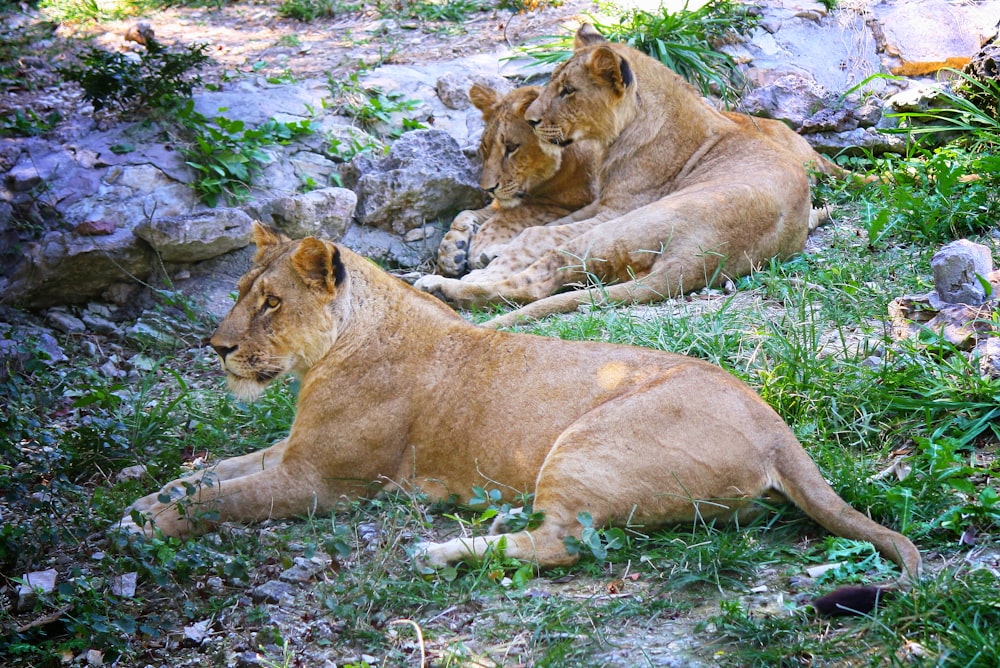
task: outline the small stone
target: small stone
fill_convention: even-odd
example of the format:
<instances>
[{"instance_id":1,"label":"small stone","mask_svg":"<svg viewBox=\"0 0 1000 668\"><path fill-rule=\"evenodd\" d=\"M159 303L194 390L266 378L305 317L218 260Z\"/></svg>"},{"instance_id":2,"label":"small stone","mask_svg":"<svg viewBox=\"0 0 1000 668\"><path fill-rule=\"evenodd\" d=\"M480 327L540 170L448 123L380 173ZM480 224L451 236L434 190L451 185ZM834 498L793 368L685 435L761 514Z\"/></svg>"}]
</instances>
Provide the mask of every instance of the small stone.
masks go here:
<instances>
[{"instance_id":1,"label":"small stone","mask_svg":"<svg viewBox=\"0 0 1000 668\"><path fill-rule=\"evenodd\" d=\"M112 379L124 375L122 371L117 368L113 362L109 361L99 367L99 373L106 378Z\"/></svg>"},{"instance_id":2,"label":"small stone","mask_svg":"<svg viewBox=\"0 0 1000 668\"><path fill-rule=\"evenodd\" d=\"M86 663L91 666L95 666L99 667L104 665L103 658L103 653L99 650L91 649L86 652Z\"/></svg>"},{"instance_id":3,"label":"small stone","mask_svg":"<svg viewBox=\"0 0 1000 668\"><path fill-rule=\"evenodd\" d=\"M212 620L206 619L184 627L183 631L186 642L189 646L197 646L202 644L208 636L211 628Z\"/></svg>"},{"instance_id":4,"label":"small stone","mask_svg":"<svg viewBox=\"0 0 1000 668\"><path fill-rule=\"evenodd\" d=\"M331 558L326 554L314 556L310 558L302 557L295 557L293 561L293 566L280 574L279 578L285 582L302 583L308 582L312 580L329 567L331 563Z\"/></svg>"},{"instance_id":5,"label":"small stone","mask_svg":"<svg viewBox=\"0 0 1000 668\"><path fill-rule=\"evenodd\" d=\"M31 609L37 601L39 595L47 595L54 591L58 577L58 572L54 569L48 569L43 571L38 571L25 574L23 578L24 582L18 586L18 593L17 612L23 612Z\"/></svg>"},{"instance_id":6,"label":"small stone","mask_svg":"<svg viewBox=\"0 0 1000 668\"><path fill-rule=\"evenodd\" d=\"M251 596L255 602L274 603L280 603L283 599L293 597L294 588L289 584L277 580L273 580L264 583L255 588L251 593Z\"/></svg>"},{"instance_id":7,"label":"small stone","mask_svg":"<svg viewBox=\"0 0 1000 668\"><path fill-rule=\"evenodd\" d=\"M138 575L136 572L130 572L111 579L110 586L111 593L117 596L128 598L134 597L136 592Z\"/></svg>"},{"instance_id":8,"label":"small stone","mask_svg":"<svg viewBox=\"0 0 1000 668\"><path fill-rule=\"evenodd\" d=\"M64 333L71 334L82 333L86 331L86 326L82 320L61 309L50 309L45 315L54 328Z\"/></svg>"}]
</instances>

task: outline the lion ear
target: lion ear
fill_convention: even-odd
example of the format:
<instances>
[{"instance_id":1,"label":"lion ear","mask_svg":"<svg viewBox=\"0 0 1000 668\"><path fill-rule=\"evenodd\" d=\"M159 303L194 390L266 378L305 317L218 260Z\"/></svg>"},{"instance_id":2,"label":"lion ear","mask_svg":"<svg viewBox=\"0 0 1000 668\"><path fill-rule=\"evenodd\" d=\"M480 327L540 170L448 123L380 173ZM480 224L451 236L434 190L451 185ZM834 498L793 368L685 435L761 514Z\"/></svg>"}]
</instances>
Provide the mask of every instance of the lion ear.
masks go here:
<instances>
[{"instance_id":1,"label":"lion ear","mask_svg":"<svg viewBox=\"0 0 1000 668\"><path fill-rule=\"evenodd\" d=\"M261 223L254 221L252 228L252 240L256 247L256 253L254 259L255 263L260 261L271 247L290 241L289 238L272 228Z\"/></svg>"},{"instance_id":2,"label":"lion ear","mask_svg":"<svg viewBox=\"0 0 1000 668\"><path fill-rule=\"evenodd\" d=\"M303 281L309 288L332 295L337 287L343 280L346 274L339 249L335 246L313 237L303 238L291 257L292 265Z\"/></svg>"},{"instance_id":3,"label":"lion ear","mask_svg":"<svg viewBox=\"0 0 1000 668\"><path fill-rule=\"evenodd\" d=\"M529 86L523 88L523 97L519 102L516 111L518 116L524 117L529 106L540 96L542 89L540 86Z\"/></svg>"},{"instance_id":4,"label":"lion ear","mask_svg":"<svg viewBox=\"0 0 1000 668\"><path fill-rule=\"evenodd\" d=\"M626 88L633 83L634 77L627 59L618 55L611 47L603 46L597 48L591 53L587 63L592 77L607 84L619 95L624 94Z\"/></svg>"},{"instance_id":5,"label":"lion ear","mask_svg":"<svg viewBox=\"0 0 1000 668\"><path fill-rule=\"evenodd\" d=\"M601 43L606 43L607 41L596 29L592 24L584 23L580 27L574 36L574 50L578 50L591 45Z\"/></svg>"},{"instance_id":6,"label":"lion ear","mask_svg":"<svg viewBox=\"0 0 1000 668\"><path fill-rule=\"evenodd\" d=\"M469 91L468 96L473 105L482 113L484 120L489 120L493 115L493 107L498 102L499 96L495 90L479 83L474 83Z\"/></svg>"}]
</instances>

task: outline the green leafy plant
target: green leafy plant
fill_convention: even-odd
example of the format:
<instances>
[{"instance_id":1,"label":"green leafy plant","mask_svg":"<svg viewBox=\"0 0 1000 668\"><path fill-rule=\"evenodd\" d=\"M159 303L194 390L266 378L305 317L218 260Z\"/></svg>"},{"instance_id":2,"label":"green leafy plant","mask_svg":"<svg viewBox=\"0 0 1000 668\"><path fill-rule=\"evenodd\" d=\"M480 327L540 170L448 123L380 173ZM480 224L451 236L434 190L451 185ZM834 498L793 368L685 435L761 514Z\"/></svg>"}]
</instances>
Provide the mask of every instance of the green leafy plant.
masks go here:
<instances>
[{"instance_id":1,"label":"green leafy plant","mask_svg":"<svg viewBox=\"0 0 1000 668\"><path fill-rule=\"evenodd\" d=\"M454 23L461 23L468 19L469 15L487 9L490 5L482 0L445 0L438 2L431 0L419 0L415 2L401 3L400 7L399 16L422 21L438 21Z\"/></svg>"},{"instance_id":2,"label":"green leafy plant","mask_svg":"<svg viewBox=\"0 0 1000 668\"><path fill-rule=\"evenodd\" d=\"M340 81L332 78L328 79L328 84L341 112L358 122L360 128L391 138L398 138L403 132L427 127L420 121L409 114L420 106L418 102L405 99L402 94L393 92L387 93L374 86L366 87L360 83L358 72L350 74L347 81Z\"/></svg>"},{"instance_id":3,"label":"green leafy plant","mask_svg":"<svg viewBox=\"0 0 1000 668\"><path fill-rule=\"evenodd\" d=\"M141 1L130 0L114 3L100 3L96 0L40 0L37 7L52 21L63 23L89 23L107 20L114 20L121 19L139 12L143 4L149 4Z\"/></svg>"},{"instance_id":4,"label":"green leafy plant","mask_svg":"<svg viewBox=\"0 0 1000 668\"><path fill-rule=\"evenodd\" d=\"M22 136L26 137L43 135L52 130L62 119L61 114L56 110L50 112L43 117L31 109L23 110L19 109L0 119L0 136Z\"/></svg>"},{"instance_id":5,"label":"green leafy plant","mask_svg":"<svg viewBox=\"0 0 1000 668\"><path fill-rule=\"evenodd\" d=\"M190 73L209 61L207 44L190 45L178 53L172 53L154 40L149 39L137 62L122 53L112 53L92 46L81 58L81 64L58 68L65 81L78 83L84 89L84 99L93 104L96 110L107 108L120 113L173 108L181 99L190 98L192 90L201 83L200 76Z\"/></svg>"},{"instance_id":6,"label":"green leafy plant","mask_svg":"<svg viewBox=\"0 0 1000 668\"><path fill-rule=\"evenodd\" d=\"M987 151L995 147L1000 140L1000 117L997 112L1000 101L1000 82L995 79L982 79L964 72L948 70L958 78L956 84L940 88L929 109L900 112L890 116L899 120L900 126L890 132L904 133L917 138L923 137L953 139L957 143L975 152Z\"/></svg>"},{"instance_id":7,"label":"green leafy plant","mask_svg":"<svg viewBox=\"0 0 1000 668\"><path fill-rule=\"evenodd\" d=\"M191 140L179 149L188 164L198 174L192 186L207 205L214 206L221 200L238 203L247 197L254 179L272 159L265 147L277 144L284 144L313 131L310 120L279 122L271 119L255 127L248 127L244 121L219 115L209 118L196 111L191 100L177 112L177 119Z\"/></svg>"},{"instance_id":8,"label":"green leafy plant","mask_svg":"<svg viewBox=\"0 0 1000 668\"><path fill-rule=\"evenodd\" d=\"M895 240L941 243L954 238L987 231L1000 211L1000 199L996 195L1000 177L1000 157L991 153L973 153L959 147L946 147L929 150L917 147L913 158L892 164L893 183L880 182L872 185L863 222L873 246Z\"/></svg>"},{"instance_id":9,"label":"green leafy plant","mask_svg":"<svg viewBox=\"0 0 1000 668\"><path fill-rule=\"evenodd\" d=\"M278 8L279 15L288 18L292 18L304 22L308 22L320 18L328 18L356 12L362 9L365 5L364 1L352 2L341 0L284 0Z\"/></svg>"},{"instance_id":10,"label":"green leafy plant","mask_svg":"<svg viewBox=\"0 0 1000 668\"><path fill-rule=\"evenodd\" d=\"M589 554L600 563L607 561L610 553L622 550L628 546L629 542L627 535L621 528L615 527L604 528L594 527L592 516L584 511L577 514L577 520L583 527L580 539L568 535L564 541L568 553L572 555L577 554Z\"/></svg>"}]
</instances>

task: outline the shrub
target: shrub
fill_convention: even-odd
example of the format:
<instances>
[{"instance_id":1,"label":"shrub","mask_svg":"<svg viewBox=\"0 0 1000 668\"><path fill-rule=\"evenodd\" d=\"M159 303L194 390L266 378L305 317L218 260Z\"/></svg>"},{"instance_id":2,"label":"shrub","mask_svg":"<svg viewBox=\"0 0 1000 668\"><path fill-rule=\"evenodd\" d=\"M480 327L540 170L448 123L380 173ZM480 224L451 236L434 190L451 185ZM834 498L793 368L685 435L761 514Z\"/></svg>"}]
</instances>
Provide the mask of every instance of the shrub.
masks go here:
<instances>
[{"instance_id":1,"label":"shrub","mask_svg":"<svg viewBox=\"0 0 1000 668\"><path fill-rule=\"evenodd\" d=\"M84 99L93 104L96 110L108 109L121 113L171 108L181 99L190 97L193 88L201 83L200 76L191 74L191 70L200 68L208 59L207 44L190 45L179 53L172 53L151 39L137 61L122 53L113 53L92 47L82 57L82 64L59 68L60 73L66 81L78 83L84 89Z\"/></svg>"}]
</instances>

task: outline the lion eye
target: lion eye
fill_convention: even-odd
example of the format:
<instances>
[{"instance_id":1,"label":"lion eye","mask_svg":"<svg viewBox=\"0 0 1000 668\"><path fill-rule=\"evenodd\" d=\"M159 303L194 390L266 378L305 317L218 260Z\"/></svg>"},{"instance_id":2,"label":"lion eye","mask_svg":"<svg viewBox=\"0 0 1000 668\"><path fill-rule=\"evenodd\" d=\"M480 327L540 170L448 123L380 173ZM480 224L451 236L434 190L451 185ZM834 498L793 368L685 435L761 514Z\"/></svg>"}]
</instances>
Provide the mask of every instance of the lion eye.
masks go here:
<instances>
[{"instance_id":1,"label":"lion eye","mask_svg":"<svg viewBox=\"0 0 1000 668\"><path fill-rule=\"evenodd\" d=\"M509 157L518 151L520 145L510 143L505 145L505 156Z\"/></svg>"},{"instance_id":2,"label":"lion eye","mask_svg":"<svg viewBox=\"0 0 1000 668\"><path fill-rule=\"evenodd\" d=\"M563 85L559 91L559 97L567 97L571 95L576 92L575 89L567 85Z\"/></svg>"},{"instance_id":3,"label":"lion eye","mask_svg":"<svg viewBox=\"0 0 1000 668\"><path fill-rule=\"evenodd\" d=\"M268 295L265 299L264 304L266 308L271 310L275 309L279 307L281 303L281 299L279 297L272 295Z\"/></svg>"}]
</instances>

